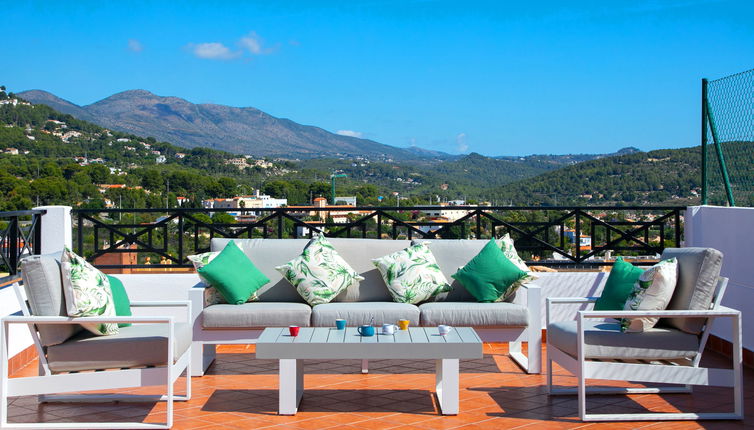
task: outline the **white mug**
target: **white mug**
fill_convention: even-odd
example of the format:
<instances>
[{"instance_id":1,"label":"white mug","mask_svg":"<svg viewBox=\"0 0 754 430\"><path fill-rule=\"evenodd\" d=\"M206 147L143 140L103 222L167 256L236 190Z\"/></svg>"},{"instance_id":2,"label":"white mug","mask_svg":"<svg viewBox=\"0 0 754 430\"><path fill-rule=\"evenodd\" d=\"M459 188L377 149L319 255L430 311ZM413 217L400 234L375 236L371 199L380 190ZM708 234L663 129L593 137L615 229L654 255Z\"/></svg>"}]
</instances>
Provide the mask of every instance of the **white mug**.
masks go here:
<instances>
[{"instance_id":1,"label":"white mug","mask_svg":"<svg viewBox=\"0 0 754 430\"><path fill-rule=\"evenodd\" d=\"M448 325L438 325L438 330L440 335L446 335L450 332L452 327Z\"/></svg>"},{"instance_id":2,"label":"white mug","mask_svg":"<svg viewBox=\"0 0 754 430\"><path fill-rule=\"evenodd\" d=\"M396 328L397 330L397 326L393 324L387 324L387 323L382 325L382 334L387 335L394 335Z\"/></svg>"}]
</instances>

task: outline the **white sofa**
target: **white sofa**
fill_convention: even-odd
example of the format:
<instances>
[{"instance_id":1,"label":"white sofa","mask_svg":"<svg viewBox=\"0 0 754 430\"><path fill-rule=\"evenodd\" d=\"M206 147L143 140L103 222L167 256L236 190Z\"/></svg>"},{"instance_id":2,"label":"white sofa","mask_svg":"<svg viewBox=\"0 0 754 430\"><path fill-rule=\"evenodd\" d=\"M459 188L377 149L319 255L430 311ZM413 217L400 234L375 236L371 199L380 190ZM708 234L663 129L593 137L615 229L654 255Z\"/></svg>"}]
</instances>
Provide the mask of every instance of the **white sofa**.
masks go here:
<instances>
[{"instance_id":1,"label":"white sofa","mask_svg":"<svg viewBox=\"0 0 754 430\"><path fill-rule=\"evenodd\" d=\"M202 376L215 357L215 344L243 344L254 343L264 327L307 326L333 326L336 318L345 318L351 326L369 323L373 316L375 324L393 323L400 319L409 319L412 325L432 326L440 324L475 327L484 341L510 342L510 356L528 373L541 373L541 306L540 289L535 281L521 288L511 302L491 303L477 303L460 283L452 279L451 275L473 258L487 242L483 240L428 240L432 252L453 288L444 301L416 305L393 302L381 276L370 260L405 248L412 243L407 240L344 239L333 238L328 239L343 258L366 279L337 296L333 302L312 307L305 303L295 290L274 268L298 256L309 241L306 239L215 239L211 240L211 251L222 250L229 240L234 240L252 261L271 281L260 290L259 301L240 305L220 304L205 306L203 282L196 285L188 292L193 311L193 355L192 362L193 376ZM529 354L525 355L521 348L522 342L528 342Z\"/></svg>"}]
</instances>

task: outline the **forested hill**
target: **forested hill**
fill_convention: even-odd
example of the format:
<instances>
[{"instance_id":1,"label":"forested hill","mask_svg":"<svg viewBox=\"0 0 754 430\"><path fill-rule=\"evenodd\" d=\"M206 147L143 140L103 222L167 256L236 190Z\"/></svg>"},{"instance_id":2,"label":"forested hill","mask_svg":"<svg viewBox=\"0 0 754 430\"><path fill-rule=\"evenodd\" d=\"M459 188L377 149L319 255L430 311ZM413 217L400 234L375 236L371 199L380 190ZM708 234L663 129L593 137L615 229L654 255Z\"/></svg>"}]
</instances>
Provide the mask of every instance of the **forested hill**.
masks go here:
<instances>
[{"instance_id":1,"label":"forested hill","mask_svg":"<svg viewBox=\"0 0 754 430\"><path fill-rule=\"evenodd\" d=\"M679 204L698 203L701 190L700 152L698 147L661 150L641 152L583 162L534 177L505 185L497 189L494 195L503 202L511 202L515 204L541 204L556 205L579 204ZM754 166L754 157L747 162Z\"/></svg>"}]
</instances>

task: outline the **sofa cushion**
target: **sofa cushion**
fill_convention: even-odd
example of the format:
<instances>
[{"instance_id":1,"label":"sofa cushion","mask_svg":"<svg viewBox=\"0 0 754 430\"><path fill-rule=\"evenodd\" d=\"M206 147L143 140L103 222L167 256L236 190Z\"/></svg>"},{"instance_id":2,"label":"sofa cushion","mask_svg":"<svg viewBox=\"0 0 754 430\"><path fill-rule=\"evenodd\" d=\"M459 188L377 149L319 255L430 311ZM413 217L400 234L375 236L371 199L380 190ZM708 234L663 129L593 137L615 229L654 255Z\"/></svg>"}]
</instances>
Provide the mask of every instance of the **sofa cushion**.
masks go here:
<instances>
[{"instance_id":1,"label":"sofa cushion","mask_svg":"<svg viewBox=\"0 0 754 430\"><path fill-rule=\"evenodd\" d=\"M695 357L699 345L696 335L689 334L673 328L661 328L655 327L639 333L623 333L618 322L590 321L586 320L584 332L585 357L591 359L668 359L691 358ZM548 343L573 357L577 357L577 321L564 321L550 324L547 329Z\"/></svg>"},{"instance_id":2,"label":"sofa cushion","mask_svg":"<svg viewBox=\"0 0 754 430\"><path fill-rule=\"evenodd\" d=\"M35 255L26 257L22 260L20 265L24 287L31 310L32 315L39 316L68 316L64 297L60 264L61 253L43 255ZM40 341L44 347L62 343L83 329L79 324L68 324L64 325L37 325Z\"/></svg>"},{"instance_id":3,"label":"sofa cushion","mask_svg":"<svg viewBox=\"0 0 754 430\"><path fill-rule=\"evenodd\" d=\"M169 329L167 324L133 324L132 326L120 328L117 334L106 336L97 336L89 332L82 332L63 343L49 347L47 351L47 357L51 371L55 372L92 370L160 365L166 364L167 352L167 338ZM174 334L174 359L178 358L187 351L192 341L192 331L190 325L183 323L176 323Z\"/></svg>"},{"instance_id":4,"label":"sofa cushion","mask_svg":"<svg viewBox=\"0 0 754 430\"><path fill-rule=\"evenodd\" d=\"M422 326L433 326L441 324L456 326L489 327L528 327L529 317L528 309L522 305L504 302L488 303L464 302L436 302L419 305Z\"/></svg>"},{"instance_id":5,"label":"sofa cushion","mask_svg":"<svg viewBox=\"0 0 754 430\"><path fill-rule=\"evenodd\" d=\"M384 282L395 302L416 304L430 300L435 301L445 297L450 290L450 284L439 268L433 255L426 244L413 244L405 249L371 260L383 276Z\"/></svg>"},{"instance_id":6,"label":"sofa cushion","mask_svg":"<svg viewBox=\"0 0 754 430\"><path fill-rule=\"evenodd\" d=\"M420 315L418 306L406 303L384 302L356 302L342 303L319 304L312 309L312 325L316 327L322 327L335 326L335 319L345 319L348 326L356 326L370 323L372 317L374 317L374 325L380 325L384 323L391 323L395 324L399 319L406 319L410 320L412 325L418 325Z\"/></svg>"},{"instance_id":7,"label":"sofa cushion","mask_svg":"<svg viewBox=\"0 0 754 430\"><path fill-rule=\"evenodd\" d=\"M300 303L280 302L276 303L266 302L249 302L238 305L226 304L217 304L206 307L202 313L202 325L206 328L249 328L272 327L285 327L291 325L310 326L311 307L306 304Z\"/></svg>"},{"instance_id":8,"label":"sofa cushion","mask_svg":"<svg viewBox=\"0 0 754 430\"><path fill-rule=\"evenodd\" d=\"M662 255L662 259L676 258L678 262L678 279L675 291L667 307L668 310L706 310L710 308L722 265L722 253L716 249L708 248L692 248L667 248ZM668 325L693 334L700 334L705 319L693 318L671 318L663 321Z\"/></svg>"}]
</instances>

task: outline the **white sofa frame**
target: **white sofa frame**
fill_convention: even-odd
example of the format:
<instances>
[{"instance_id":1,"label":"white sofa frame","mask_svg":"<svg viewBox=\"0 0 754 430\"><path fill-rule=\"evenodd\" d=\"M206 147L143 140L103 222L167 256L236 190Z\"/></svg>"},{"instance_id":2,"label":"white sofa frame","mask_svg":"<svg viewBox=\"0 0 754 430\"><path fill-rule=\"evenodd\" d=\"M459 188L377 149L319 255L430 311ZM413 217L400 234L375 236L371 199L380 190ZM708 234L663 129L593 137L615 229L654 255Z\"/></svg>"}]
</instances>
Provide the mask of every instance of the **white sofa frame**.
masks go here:
<instances>
[{"instance_id":1,"label":"white sofa frame","mask_svg":"<svg viewBox=\"0 0 754 430\"><path fill-rule=\"evenodd\" d=\"M528 373L535 374L541 373L542 359L541 300L541 288L535 283L522 285L521 289L525 290L526 304L529 314L529 325L524 327L480 328L476 330L484 342L509 342L509 350L511 358ZM202 312L204 304L204 283L199 283L189 290L189 299L192 304L193 343L192 350L192 376L203 376L207 369L216 358L216 344L254 344L264 328L224 329L207 329L202 326ZM368 373L367 361L362 361L362 373ZM522 342L528 342L528 354L524 354L522 347Z\"/></svg>"},{"instance_id":2,"label":"white sofa frame","mask_svg":"<svg viewBox=\"0 0 754 430\"><path fill-rule=\"evenodd\" d=\"M23 316L5 316L0 321L0 363L8 363L9 331L10 324L24 324L28 326L39 359L39 376L10 378L8 365L3 366L0 376L0 428L37 429L111 429L165 429L173 426L173 401L189 401L191 393L191 347L176 359L174 350L175 324L173 316L160 316L80 317L76 318L57 316L32 316L18 284L13 285ZM45 324L56 325L85 323L97 323L165 324L169 326L166 366L85 372L53 373L50 369L35 326ZM8 422L8 397L38 395L39 402L60 402L167 401L167 417L165 423L117 422L13 423ZM71 395L54 394L109 389L119 389L166 384L166 394L160 395L75 394ZM191 314L191 301L139 301L130 303L132 307L185 307L189 318ZM186 370L185 395L176 395L173 388L176 380Z\"/></svg>"},{"instance_id":3,"label":"white sofa frame","mask_svg":"<svg viewBox=\"0 0 754 430\"><path fill-rule=\"evenodd\" d=\"M720 420L743 419L743 392L741 312L719 305L725 291L728 278L719 277L712 303L709 310L616 311L578 311L576 316L577 326L577 358L572 356L547 342L547 387L550 395L577 394L579 415L581 421L635 421L658 420ZM706 321L700 336L699 348L695 357L689 364L665 360L651 361L637 360L633 362L626 360L612 362L608 360L584 360L584 319L621 318L625 317L694 318L704 317ZM636 413L586 414L586 394L610 394L691 393L693 385L733 387L734 411L729 413ZM718 318L730 318L732 325L732 369L708 368L700 367L700 363L710 332L712 321ZM590 388L586 386L586 379L594 379L669 384L678 384L671 386L625 388L615 387L599 387ZM577 388L553 388L553 360L578 378ZM551 306L558 304L590 304L596 301L596 297L580 298L547 298L546 319L548 328L550 323Z\"/></svg>"}]
</instances>

